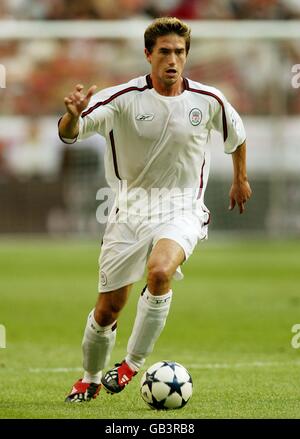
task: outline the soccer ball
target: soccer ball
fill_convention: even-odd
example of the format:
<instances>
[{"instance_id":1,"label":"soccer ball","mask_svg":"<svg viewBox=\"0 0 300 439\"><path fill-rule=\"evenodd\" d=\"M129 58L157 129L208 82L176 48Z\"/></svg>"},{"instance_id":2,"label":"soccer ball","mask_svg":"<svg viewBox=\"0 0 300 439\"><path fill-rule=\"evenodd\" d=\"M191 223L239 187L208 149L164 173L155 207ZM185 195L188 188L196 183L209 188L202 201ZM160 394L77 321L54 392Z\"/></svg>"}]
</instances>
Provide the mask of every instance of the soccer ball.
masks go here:
<instances>
[{"instance_id":1,"label":"soccer ball","mask_svg":"<svg viewBox=\"0 0 300 439\"><path fill-rule=\"evenodd\" d=\"M151 365L141 378L140 391L143 399L152 409L176 409L181 408L186 405L192 395L192 379L188 371L179 363L167 361L161 361Z\"/></svg>"}]
</instances>

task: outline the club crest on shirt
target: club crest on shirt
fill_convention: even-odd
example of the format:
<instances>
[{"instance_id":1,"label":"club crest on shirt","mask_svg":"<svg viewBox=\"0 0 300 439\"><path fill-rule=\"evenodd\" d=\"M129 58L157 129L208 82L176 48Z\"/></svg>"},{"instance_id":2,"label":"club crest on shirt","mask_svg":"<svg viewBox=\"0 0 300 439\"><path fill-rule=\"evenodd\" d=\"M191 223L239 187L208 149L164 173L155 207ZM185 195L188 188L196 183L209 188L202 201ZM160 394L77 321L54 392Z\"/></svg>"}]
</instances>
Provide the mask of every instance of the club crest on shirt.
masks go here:
<instances>
[{"instance_id":1,"label":"club crest on shirt","mask_svg":"<svg viewBox=\"0 0 300 439\"><path fill-rule=\"evenodd\" d=\"M102 286L105 286L107 283L107 277L104 271L102 270L101 269L100 276L100 282Z\"/></svg>"},{"instance_id":2,"label":"club crest on shirt","mask_svg":"<svg viewBox=\"0 0 300 439\"><path fill-rule=\"evenodd\" d=\"M189 119L190 121L193 126L196 126L200 124L202 119L202 114L201 110L197 108L194 108L190 111L189 115Z\"/></svg>"},{"instance_id":3,"label":"club crest on shirt","mask_svg":"<svg viewBox=\"0 0 300 439\"><path fill-rule=\"evenodd\" d=\"M139 114L136 116L136 120L143 121L152 121L154 118L154 114L152 113L148 113L146 114Z\"/></svg>"}]
</instances>

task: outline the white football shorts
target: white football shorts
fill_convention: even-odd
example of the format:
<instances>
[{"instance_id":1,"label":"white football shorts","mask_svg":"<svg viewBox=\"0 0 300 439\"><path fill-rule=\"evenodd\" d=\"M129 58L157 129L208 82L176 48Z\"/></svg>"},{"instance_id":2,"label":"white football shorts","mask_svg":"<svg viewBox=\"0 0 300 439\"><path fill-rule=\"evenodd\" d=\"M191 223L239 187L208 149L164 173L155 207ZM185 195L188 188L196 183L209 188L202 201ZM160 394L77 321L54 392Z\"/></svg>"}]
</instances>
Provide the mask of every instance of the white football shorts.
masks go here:
<instances>
[{"instance_id":1,"label":"white football shorts","mask_svg":"<svg viewBox=\"0 0 300 439\"><path fill-rule=\"evenodd\" d=\"M183 249L185 254L185 261L189 258L198 242L207 238L209 215L209 211L201 211L201 214L190 213L186 213L175 218L159 222L151 222L141 219L133 221L120 222L116 221L108 221L104 235L99 260L99 278L98 291L102 293L108 292L136 282L142 279L148 259L152 249L159 240L163 238L171 239L178 243ZM183 279L183 275L179 266L173 276L174 280L179 280ZM116 208L110 216L114 215L117 220Z\"/></svg>"}]
</instances>

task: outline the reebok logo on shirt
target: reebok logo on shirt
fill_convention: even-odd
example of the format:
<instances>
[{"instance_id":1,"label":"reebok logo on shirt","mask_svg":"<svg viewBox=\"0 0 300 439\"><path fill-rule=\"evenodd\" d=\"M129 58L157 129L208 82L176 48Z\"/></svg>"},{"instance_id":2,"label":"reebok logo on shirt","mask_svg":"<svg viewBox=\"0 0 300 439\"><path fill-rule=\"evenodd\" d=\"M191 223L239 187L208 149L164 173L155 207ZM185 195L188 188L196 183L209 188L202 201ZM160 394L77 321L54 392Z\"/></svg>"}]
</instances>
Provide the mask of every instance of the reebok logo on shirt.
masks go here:
<instances>
[{"instance_id":1,"label":"reebok logo on shirt","mask_svg":"<svg viewBox=\"0 0 300 439\"><path fill-rule=\"evenodd\" d=\"M154 114L150 113L152 114L140 114L136 116L136 120L143 121L152 121L154 118Z\"/></svg>"}]
</instances>

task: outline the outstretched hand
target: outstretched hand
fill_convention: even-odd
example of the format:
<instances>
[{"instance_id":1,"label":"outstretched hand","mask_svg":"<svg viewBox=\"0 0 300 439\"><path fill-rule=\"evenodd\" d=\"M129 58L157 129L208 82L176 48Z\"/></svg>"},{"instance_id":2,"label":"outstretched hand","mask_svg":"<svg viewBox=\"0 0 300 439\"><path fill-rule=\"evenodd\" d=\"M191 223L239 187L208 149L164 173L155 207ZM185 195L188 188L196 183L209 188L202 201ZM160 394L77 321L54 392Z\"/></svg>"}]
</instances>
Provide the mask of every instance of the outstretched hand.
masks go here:
<instances>
[{"instance_id":1,"label":"outstretched hand","mask_svg":"<svg viewBox=\"0 0 300 439\"><path fill-rule=\"evenodd\" d=\"M66 106L67 111L71 116L75 117L79 117L81 114L87 107L91 98L95 92L97 87L96 85L91 86L88 90L86 96L83 92L83 85L77 84L74 91L64 98L64 102Z\"/></svg>"},{"instance_id":2,"label":"outstretched hand","mask_svg":"<svg viewBox=\"0 0 300 439\"><path fill-rule=\"evenodd\" d=\"M252 194L252 191L249 183L246 179L245 181L237 183L238 182L234 182L231 187L229 195L230 201L229 210L233 210L236 204L238 205L240 214L242 214L245 210L245 204Z\"/></svg>"}]
</instances>

